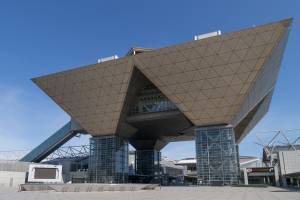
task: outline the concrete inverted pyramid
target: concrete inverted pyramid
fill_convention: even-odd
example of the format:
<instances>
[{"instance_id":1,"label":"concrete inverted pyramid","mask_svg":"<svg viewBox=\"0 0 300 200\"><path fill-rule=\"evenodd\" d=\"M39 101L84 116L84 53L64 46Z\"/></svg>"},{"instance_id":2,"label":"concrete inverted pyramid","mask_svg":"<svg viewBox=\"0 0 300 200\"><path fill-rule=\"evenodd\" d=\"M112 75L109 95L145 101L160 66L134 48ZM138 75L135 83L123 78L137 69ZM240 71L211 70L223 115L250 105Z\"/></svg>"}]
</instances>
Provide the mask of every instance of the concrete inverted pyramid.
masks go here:
<instances>
[{"instance_id":1,"label":"concrete inverted pyramid","mask_svg":"<svg viewBox=\"0 0 300 200\"><path fill-rule=\"evenodd\" d=\"M262 100L274 87L281 59L270 63L275 54L281 58L283 53L286 37L291 20L286 20L265 25L191 42L146 52L118 59L45 76L33 79L33 81L73 118L80 126L92 135L110 135L116 133L126 96L130 80L135 77L132 76L134 66L140 70L169 100L176 104L179 110L196 126L204 126L218 124L230 124L237 126ZM248 97L266 66L277 72L271 76L272 80L265 79L260 83L272 82L263 90L269 92L256 92L260 95L250 103L251 106L245 106L245 100L249 101ZM260 90L257 86L255 90Z\"/></svg>"}]
</instances>

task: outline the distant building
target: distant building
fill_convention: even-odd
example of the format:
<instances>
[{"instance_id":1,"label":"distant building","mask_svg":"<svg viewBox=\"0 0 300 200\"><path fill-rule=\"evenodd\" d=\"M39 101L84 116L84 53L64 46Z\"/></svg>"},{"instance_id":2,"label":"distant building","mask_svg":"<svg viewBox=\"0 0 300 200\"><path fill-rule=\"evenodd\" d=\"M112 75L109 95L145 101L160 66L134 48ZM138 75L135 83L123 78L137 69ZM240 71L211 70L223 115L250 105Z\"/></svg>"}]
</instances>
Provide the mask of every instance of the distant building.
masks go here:
<instances>
[{"instance_id":1,"label":"distant building","mask_svg":"<svg viewBox=\"0 0 300 200\"><path fill-rule=\"evenodd\" d=\"M272 146L265 148L264 147L263 156L263 161L265 165L270 167L274 167L275 173L276 173L276 177L277 185L287 186L291 186L300 187L300 145L275 145L277 146Z\"/></svg>"},{"instance_id":2,"label":"distant building","mask_svg":"<svg viewBox=\"0 0 300 200\"><path fill-rule=\"evenodd\" d=\"M260 167L262 166L262 162L259 158L251 156L240 156L240 169L252 167Z\"/></svg>"},{"instance_id":3,"label":"distant building","mask_svg":"<svg viewBox=\"0 0 300 200\"><path fill-rule=\"evenodd\" d=\"M176 161L176 165L186 166L185 167L187 168L187 172L185 177L185 181L190 184L197 184L197 167L196 162L198 161L194 158L187 158ZM241 169L249 167L259 167L261 166L261 162L258 158L250 156L240 156L239 159L240 167Z\"/></svg>"},{"instance_id":4,"label":"distant building","mask_svg":"<svg viewBox=\"0 0 300 200\"><path fill-rule=\"evenodd\" d=\"M163 155L160 159L159 174L158 179L160 179L161 184L166 185L172 185L184 184L184 177L186 176L187 172L187 167L183 166L176 165L177 162L168 158L164 156ZM129 176L135 176L136 180L138 182L139 182L137 179L142 178L144 178L138 172L136 168L136 152L134 151L130 151L129 154Z\"/></svg>"},{"instance_id":5,"label":"distant building","mask_svg":"<svg viewBox=\"0 0 300 200\"><path fill-rule=\"evenodd\" d=\"M248 158L245 159L244 164L241 164L241 179L244 184L267 184L277 186L290 186L300 188L300 145L277 145L275 146L268 146L263 148L263 157L262 161L253 159L254 160L247 161Z\"/></svg>"},{"instance_id":6,"label":"distant building","mask_svg":"<svg viewBox=\"0 0 300 200\"><path fill-rule=\"evenodd\" d=\"M177 185L181 184L181 185L185 184L185 178L187 174L187 167L185 166L176 165L176 161L169 159L166 157L162 157L161 162L160 160L161 168L161 174L163 175L162 184L167 185Z\"/></svg>"}]
</instances>

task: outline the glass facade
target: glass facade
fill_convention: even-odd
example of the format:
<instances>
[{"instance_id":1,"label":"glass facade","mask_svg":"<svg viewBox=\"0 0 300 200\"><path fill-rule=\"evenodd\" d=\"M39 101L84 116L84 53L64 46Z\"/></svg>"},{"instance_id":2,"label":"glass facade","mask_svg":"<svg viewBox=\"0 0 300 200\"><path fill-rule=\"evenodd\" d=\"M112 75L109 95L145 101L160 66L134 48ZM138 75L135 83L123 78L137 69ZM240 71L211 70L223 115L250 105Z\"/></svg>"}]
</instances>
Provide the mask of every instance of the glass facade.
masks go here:
<instances>
[{"instance_id":1,"label":"glass facade","mask_svg":"<svg viewBox=\"0 0 300 200\"><path fill-rule=\"evenodd\" d=\"M139 175L151 176L154 178L158 176L160 172L160 159L161 155L160 151L154 150L138 150L137 149L135 159L136 159L135 163L136 165L136 174Z\"/></svg>"},{"instance_id":2,"label":"glass facade","mask_svg":"<svg viewBox=\"0 0 300 200\"><path fill-rule=\"evenodd\" d=\"M136 104L132 110L131 109L130 115L139 114L168 111L177 110L177 109L176 105L167 99L158 89L154 88L147 88L142 91L138 98L138 100Z\"/></svg>"},{"instance_id":3,"label":"glass facade","mask_svg":"<svg viewBox=\"0 0 300 200\"><path fill-rule=\"evenodd\" d=\"M90 148L89 171L90 183L126 183L128 180L128 142L121 138L117 136L102 136L98 137L92 137L90 140Z\"/></svg>"},{"instance_id":4,"label":"glass facade","mask_svg":"<svg viewBox=\"0 0 300 200\"><path fill-rule=\"evenodd\" d=\"M197 168L198 184L203 185L230 185L237 184L238 182L239 165L238 160L238 151L237 146L235 143L235 137L233 128L229 127L207 127L203 128L195 128L196 140L196 148Z\"/></svg>"}]
</instances>

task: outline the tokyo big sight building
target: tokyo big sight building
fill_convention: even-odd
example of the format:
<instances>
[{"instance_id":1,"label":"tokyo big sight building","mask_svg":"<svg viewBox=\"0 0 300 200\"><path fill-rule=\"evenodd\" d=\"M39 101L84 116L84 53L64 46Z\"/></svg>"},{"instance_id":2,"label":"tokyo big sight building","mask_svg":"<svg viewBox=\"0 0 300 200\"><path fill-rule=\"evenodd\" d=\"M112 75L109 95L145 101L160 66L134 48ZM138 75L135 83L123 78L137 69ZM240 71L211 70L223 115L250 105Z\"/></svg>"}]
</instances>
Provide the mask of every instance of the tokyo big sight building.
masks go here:
<instances>
[{"instance_id":1,"label":"tokyo big sight building","mask_svg":"<svg viewBox=\"0 0 300 200\"><path fill-rule=\"evenodd\" d=\"M196 40L159 49L132 48L125 57L109 60L102 60L98 63L32 79L49 97L71 116L71 121L46 140L22 159L24 161L39 162L77 134L90 134L89 181L93 183L128 183L128 146L129 142L136 150L136 175L146 177L154 182L158 178L160 171L159 163L161 150L170 142L190 140L195 140L197 164L197 175L199 184L210 185L229 185L238 183L239 161L238 145L242 140L266 113L269 107L284 51L287 41L292 19L287 19L281 21L238 31L210 37L201 37Z\"/></svg>"}]
</instances>

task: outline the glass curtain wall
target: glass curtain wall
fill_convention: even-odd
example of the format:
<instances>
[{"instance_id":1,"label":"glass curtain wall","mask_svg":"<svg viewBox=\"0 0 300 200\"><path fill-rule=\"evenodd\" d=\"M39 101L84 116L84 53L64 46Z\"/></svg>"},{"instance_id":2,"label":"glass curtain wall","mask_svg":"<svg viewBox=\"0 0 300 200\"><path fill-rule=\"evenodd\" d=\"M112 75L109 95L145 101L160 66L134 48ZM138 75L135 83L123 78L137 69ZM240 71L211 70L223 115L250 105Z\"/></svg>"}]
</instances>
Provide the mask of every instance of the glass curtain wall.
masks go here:
<instances>
[{"instance_id":1,"label":"glass curtain wall","mask_svg":"<svg viewBox=\"0 0 300 200\"><path fill-rule=\"evenodd\" d=\"M161 155L160 151L154 150L136 150L136 157L135 155L136 161L135 160L136 166L136 174L139 175L152 176L150 177L156 178L159 176L160 170L160 161Z\"/></svg>"},{"instance_id":2,"label":"glass curtain wall","mask_svg":"<svg viewBox=\"0 0 300 200\"><path fill-rule=\"evenodd\" d=\"M238 156L238 151L237 146L235 143L234 129L230 127L210 127L206 128L195 128L196 138L196 148L197 168L198 184L203 185L232 185L238 183L238 173L239 169Z\"/></svg>"},{"instance_id":3,"label":"glass curtain wall","mask_svg":"<svg viewBox=\"0 0 300 200\"><path fill-rule=\"evenodd\" d=\"M99 137L92 137L90 140L90 150L89 171L90 183L128 183L128 142L121 138L117 136L101 136Z\"/></svg>"},{"instance_id":4,"label":"glass curtain wall","mask_svg":"<svg viewBox=\"0 0 300 200\"><path fill-rule=\"evenodd\" d=\"M167 99L159 90L155 89L147 89L149 90L145 90L139 95L138 100L136 104L132 110L131 109L130 115L140 114L149 113L160 112L177 110L177 109L176 105Z\"/></svg>"}]
</instances>

